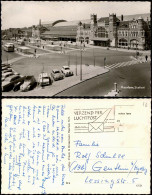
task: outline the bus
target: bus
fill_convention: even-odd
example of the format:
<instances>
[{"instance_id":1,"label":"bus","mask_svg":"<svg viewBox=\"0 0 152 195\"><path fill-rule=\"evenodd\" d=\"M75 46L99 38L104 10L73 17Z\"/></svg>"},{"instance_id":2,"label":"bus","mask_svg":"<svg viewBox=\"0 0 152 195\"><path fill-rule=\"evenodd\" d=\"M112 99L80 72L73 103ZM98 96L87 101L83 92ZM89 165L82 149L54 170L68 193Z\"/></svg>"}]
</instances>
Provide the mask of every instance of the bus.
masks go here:
<instances>
[{"instance_id":1,"label":"bus","mask_svg":"<svg viewBox=\"0 0 152 195\"><path fill-rule=\"evenodd\" d=\"M14 52L14 44L10 43L8 43L4 45L4 51L10 52Z\"/></svg>"}]
</instances>

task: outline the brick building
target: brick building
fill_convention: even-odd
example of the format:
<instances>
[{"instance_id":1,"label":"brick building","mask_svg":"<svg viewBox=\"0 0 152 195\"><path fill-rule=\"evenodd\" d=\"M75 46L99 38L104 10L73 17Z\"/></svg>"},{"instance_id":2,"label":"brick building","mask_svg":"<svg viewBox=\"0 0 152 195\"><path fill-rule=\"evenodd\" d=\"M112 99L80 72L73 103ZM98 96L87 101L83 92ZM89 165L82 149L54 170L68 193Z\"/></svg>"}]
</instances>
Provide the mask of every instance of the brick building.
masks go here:
<instances>
[{"instance_id":1,"label":"brick building","mask_svg":"<svg viewBox=\"0 0 152 195\"><path fill-rule=\"evenodd\" d=\"M146 18L146 20L142 17L138 15L135 15L135 17L131 19L131 17L126 18L125 22L123 14L120 18L116 17L116 14L109 14L109 17L105 17L98 19L97 20L97 15L93 14L92 13L91 18L90 25L79 22L77 30L77 34L76 39L79 42L84 42L100 46L107 46L114 47L138 49L144 50L146 49L150 49L151 43L151 37L150 39L151 30L150 22L149 20L150 16Z\"/></svg>"},{"instance_id":2,"label":"brick building","mask_svg":"<svg viewBox=\"0 0 152 195\"><path fill-rule=\"evenodd\" d=\"M116 47L126 48L139 49L143 50L151 48L151 31L150 18L150 14L140 14L124 16L122 15L117 17L116 14L111 14L107 17L96 18L98 16L92 13L90 19L78 21L71 21L59 20L51 22L42 22L42 27L47 29L40 33L40 38L48 40L57 40L70 41L74 42L90 44L107 47Z\"/></svg>"}]
</instances>

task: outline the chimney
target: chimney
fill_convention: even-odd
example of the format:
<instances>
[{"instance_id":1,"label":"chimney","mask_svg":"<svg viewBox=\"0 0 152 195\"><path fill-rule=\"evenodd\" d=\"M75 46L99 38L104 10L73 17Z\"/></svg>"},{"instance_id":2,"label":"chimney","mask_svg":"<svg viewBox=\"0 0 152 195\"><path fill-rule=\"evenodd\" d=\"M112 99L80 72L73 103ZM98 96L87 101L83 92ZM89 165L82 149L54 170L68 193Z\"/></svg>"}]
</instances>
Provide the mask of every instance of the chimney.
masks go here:
<instances>
[{"instance_id":1,"label":"chimney","mask_svg":"<svg viewBox=\"0 0 152 195\"><path fill-rule=\"evenodd\" d=\"M121 15L121 21L123 21L123 15Z\"/></svg>"}]
</instances>

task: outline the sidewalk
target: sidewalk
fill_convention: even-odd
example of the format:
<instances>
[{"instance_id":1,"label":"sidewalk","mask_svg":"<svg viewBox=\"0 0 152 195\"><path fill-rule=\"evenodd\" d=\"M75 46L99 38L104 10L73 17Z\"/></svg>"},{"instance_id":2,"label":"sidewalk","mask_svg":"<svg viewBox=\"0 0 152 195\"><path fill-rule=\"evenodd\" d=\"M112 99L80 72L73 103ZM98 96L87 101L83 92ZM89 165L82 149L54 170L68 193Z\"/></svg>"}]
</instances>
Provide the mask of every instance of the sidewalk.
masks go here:
<instances>
[{"instance_id":1,"label":"sidewalk","mask_svg":"<svg viewBox=\"0 0 152 195\"><path fill-rule=\"evenodd\" d=\"M74 76L69 77L65 77L63 80L55 81L54 81L52 85L44 87L45 88L39 87L38 87L33 90L27 92L23 92L19 91L15 92L11 91L12 92L3 92L3 96L53 96L71 87L87 80L92 78L106 73L110 71L109 70L102 67L95 66L91 65L88 66L83 64L82 67L82 80L80 80L80 65L77 65L77 76L76 73L76 65L70 65L70 69L74 72Z\"/></svg>"},{"instance_id":2,"label":"sidewalk","mask_svg":"<svg viewBox=\"0 0 152 195\"><path fill-rule=\"evenodd\" d=\"M50 50L45 48L44 49L40 47L32 46L31 45L27 44L27 46L35 49L39 49L44 51L47 51L51 53L60 53L61 54L61 51L54 51L54 50ZM76 50L76 49L73 48L70 48L68 47L68 50L65 53L68 53L69 51L73 51ZM66 49L65 47L64 49ZM77 49L77 50L79 50Z\"/></svg>"},{"instance_id":3,"label":"sidewalk","mask_svg":"<svg viewBox=\"0 0 152 195\"><path fill-rule=\"evenodd\" d=\"M14 58L10 60L8 60L8 63L9 64L13 63L22 59L26 57L27 56L19 56L21 57ZM7 61L3 61L5 62L1 62L5 64L7 63Z\"/></svg>"},{"instance_id":4,"label":"sidewalk","mask_svg":"<svg viewBox=\"0 0 152 195\"><path fill-rule=\"evenodd\" d=\"M117 48L108 47L110 51L111 50L117 51L128 52L132 52L136 53L136 50L131 49L127 50L129 49ZM92 48L98 48L102 49L107 50L107 47L97 46L91 45L87 45L87 47ZM141 51L143 50L137 50L137 52L145 54L149 54L150 56L151 51L150 50L144 51L145 50Z\"/></svg>"}]
</instances>

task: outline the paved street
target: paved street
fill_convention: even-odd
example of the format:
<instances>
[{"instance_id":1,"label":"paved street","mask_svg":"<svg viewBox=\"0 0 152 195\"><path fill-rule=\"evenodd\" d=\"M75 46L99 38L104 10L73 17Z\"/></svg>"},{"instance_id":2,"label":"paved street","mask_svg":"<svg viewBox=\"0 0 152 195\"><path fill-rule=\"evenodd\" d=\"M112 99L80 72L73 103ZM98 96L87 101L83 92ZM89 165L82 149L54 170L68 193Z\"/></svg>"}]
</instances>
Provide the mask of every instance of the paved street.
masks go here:
<instances>
[{"instance_id":1,"label":"paved street","mask_svg":"<svg viewBox=\"0 0 152 195\"><path fill-rule=\"evenodd\" d=\"M150 88L149 84L150 78L150 68L149 63L144 63L140 64L135 58L135 51L122 50L120 51L113 49L108 50L104 48L90 46L90 47L85 48L85 51L82 51L83 75L83 83L82 84L78 75L76 77L76 63L81 64L81 54L80 50L76 49L70 50L64 54L62 54L59 52L49 52L48 50L38 49L37 58L33 57L28 57L25 55L20 55L16 53L4 52L2 49L2 58L6 63L6 56L10 60L7 62L11 63L14 70L23 75L33 75L37 79L44 66L44 71L51 73L51 69L57 68L61 69L62 65L70 65L75 75L75 76L67 78L53 83L53 85L47 86L42 89L38 87L32 91L23 93L19 91L15 92L12 91L3 93L4 96L55 96L104 96L110 92L114 87L114 83L116 82L120 91L119 96L139 97L140 96L150 96ZM96 76L103 73L104 73L104 67L105 65L105 70L109 72L104 75ZM140 52L142 54L140 58L143 60L145 55ZM140 87L137 89L132 89L133 86ZM106 58L105 64L104 62L104 58ZM88 69L86 72L86 67ZM80 72L78 69L78 74ZM86 79L90 80L84 81ZM98 68L100 69L98 72Z\"/></svg>"},{"instance_id":2,"label":"paved street","mask_svg":"<svg viewBox=\"0 0 152 195\"><path fill-rule=\"evenodd\" d=\"M142 63L140 64L133 65L127 66L123 66L115 69L111 69L109 73L91 79L64 91L56 95L59 96L82 96L80 97L87 96L103 96L105 95L114 88L115 81L118 85L118 89L120 90L119 97L127 97L125 96L132 97L150 97L150 89L151 91L150 84L150 78L151 74L150 69L150 63Z\"/></svg>"}]
</instances>

